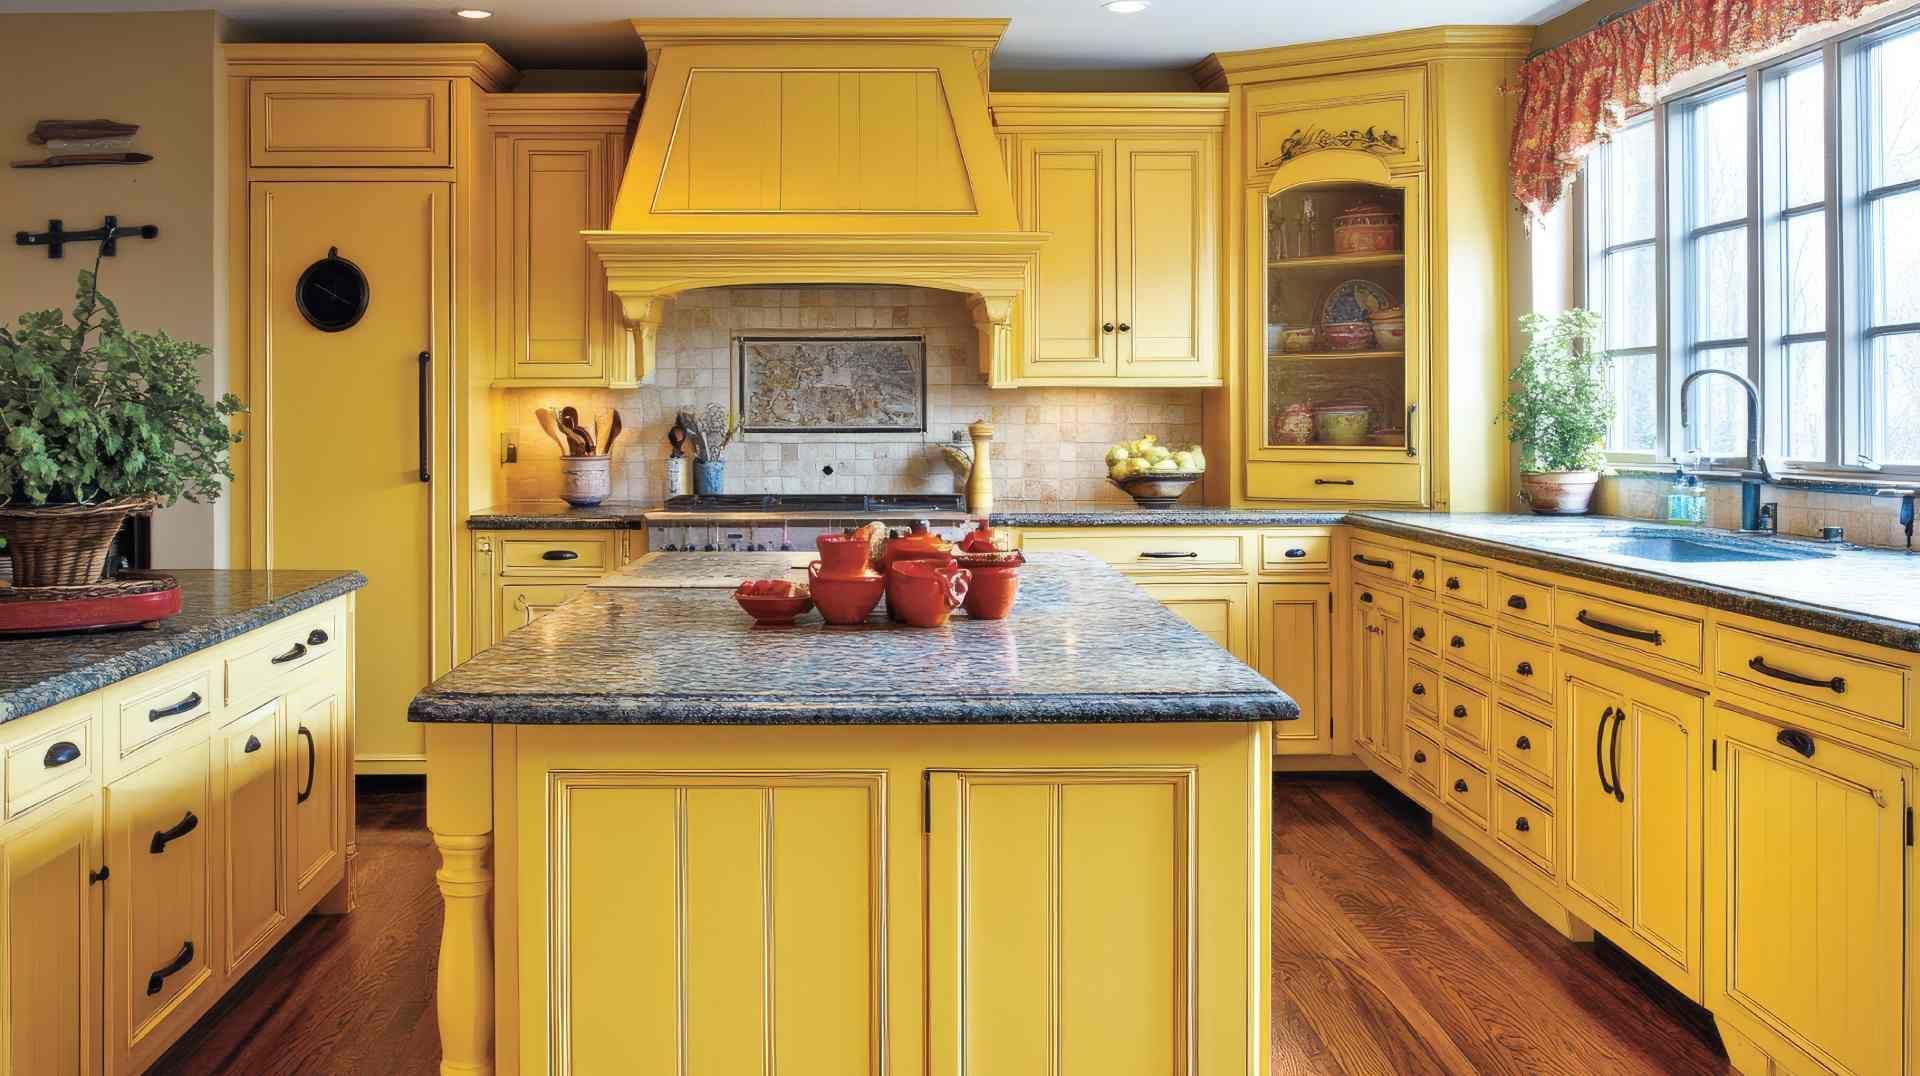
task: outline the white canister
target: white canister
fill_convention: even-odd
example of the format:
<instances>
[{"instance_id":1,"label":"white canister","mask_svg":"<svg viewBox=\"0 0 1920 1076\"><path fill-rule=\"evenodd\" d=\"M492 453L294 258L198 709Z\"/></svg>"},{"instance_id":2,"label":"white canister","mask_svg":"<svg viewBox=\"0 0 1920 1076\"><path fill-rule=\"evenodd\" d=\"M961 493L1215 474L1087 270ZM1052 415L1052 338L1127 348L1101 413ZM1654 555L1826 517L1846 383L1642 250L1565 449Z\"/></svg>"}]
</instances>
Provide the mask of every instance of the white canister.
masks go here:
<instances>
[{"instance_id":1,"label":"white canister","mask_svg":"<svg viewBox=\"0 0 1920 1076\"><path fill-rule=\"evenodd\" d=\"M665 496L670 498L685 495L687 491L688 477L687 458L683 455L671 455L665 459Z\"/></svg>"},{"instance_id":2,"label":"white canister","mask_svg":"<svg viewBox=\"0 0 1920 1076\"><path fill-rule=\"evenodd\" d=\"M610 494L610 455L564 457L560 460L563 480L561 496L568 504L581 507L595 506L603 502Z\"/></svg>"}]
</instances>

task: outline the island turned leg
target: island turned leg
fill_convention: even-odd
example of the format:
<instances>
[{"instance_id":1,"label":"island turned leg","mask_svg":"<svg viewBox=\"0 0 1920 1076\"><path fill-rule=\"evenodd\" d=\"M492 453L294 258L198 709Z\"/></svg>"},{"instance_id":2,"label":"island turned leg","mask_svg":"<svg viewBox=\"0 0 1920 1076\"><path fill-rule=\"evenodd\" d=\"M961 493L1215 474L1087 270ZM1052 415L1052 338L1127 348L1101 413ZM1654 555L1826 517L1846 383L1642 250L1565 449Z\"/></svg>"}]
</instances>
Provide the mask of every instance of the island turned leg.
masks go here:
<instances>
[{"instance_id":1,"label":"island turned leg","mask_svg":"<svg viewBox=\"0 0 1920 1076\"><path fill-rule=\"evenodd\" d=\"M493 1073L495 1002L490 896L494 885L489 863L492 823L491 781L493 731L485 725L428 725L426 731L428 773L427 822L443 861L435 877L443 899L444 915L437 981L437 1011L441 1042L443 1076Z\"/></svg>"}]
</instances>

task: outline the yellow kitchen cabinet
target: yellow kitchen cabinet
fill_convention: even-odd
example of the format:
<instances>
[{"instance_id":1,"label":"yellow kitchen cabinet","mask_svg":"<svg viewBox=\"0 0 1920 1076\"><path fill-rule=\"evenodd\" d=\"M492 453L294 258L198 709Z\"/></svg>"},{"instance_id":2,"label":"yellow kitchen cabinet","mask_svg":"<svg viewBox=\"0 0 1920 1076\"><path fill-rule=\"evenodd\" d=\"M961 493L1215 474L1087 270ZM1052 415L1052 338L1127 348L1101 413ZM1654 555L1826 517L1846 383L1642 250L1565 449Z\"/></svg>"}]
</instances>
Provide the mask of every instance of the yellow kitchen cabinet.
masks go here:
<instances>
[{"instance_id":1,"label":"yellow kitchen cabinet","mask_svg":"<svg viewBox=\"0 0 1920 1076\"><path fill-rule=\"evenodd\" d=\"M1567 783L1565 792L1568 860L1566 896L1572 908L1603 934L1693 1000L1701 1000L1702 825L1704 820L1705 710L1700 694L1581 656L1564 657Z\"/></svg>"},{"instance_id":2,"label":"yellow kitchen cabinet","mask_svg":"<svg viewBox=\"0 0 1920 1076\"><path fill-rule=\"evenodd\" d=\"M209 816L211 787L210 743L203 737L110 784L106 791L106 864L111 873L106 891L106 1056L108 1073L140 1072L213 1002L219 977L214 962L213 909L209 891L211 828L203 824Z\"/></svg>"},{"instance_id":3,"label":"yellow kitchen cabinet","mask_svg":"<svg viewBox=\"0 0 1920 1076\"><path fill-rule=\"evenodd\" d=\"M473 591L473 654L481 651L575 595L608 572L617 569L645 550L644 532L623 529L577 530L475 531L471 538Z\"/></svg>"},{"instance_id":4,"label":"yellow kitchen cabinet","mask_svg":"<svg viewBox=\"0 0 1920 1076\"><path fill-rule=\"evenodd\" d=\"M1254 639L1256 669L1295 700L1301 711L1296 721L1275 723L1274 746L1276 754L1322 755L1334 752L1332 688L1332 591L1325 582L1283 583L1260 582L1257 587Z\"/></svg>"},{"instance_id":5,"label":"yellow kitchen cabinet","mask_svg":"<svg viewBox=\"0 0 1920 1076\"><path fill-rule=\"evenodd\" d=\"M65 1073L95 1074L101 1071L102 1020L100 986L102 891L96 871L101 861L101 798L96 786L90 784L37 807L32 815L0 830L0 1011L0 1073L13 1076Z\"/></svg>"},{"instance_id":6,"label":"yellow kitchen cabinet","mask_svg":"<svg viewBox=\"0 0 1920 1076\"><path fill-rule=\"evenodd\" d=\"M257 167L338 166L397 167L448 167L453 163L452 82L445 78L261 78L251 81L248 111L249 139L248 163Z\"/></svg>"},{"instance_id":7,"label":"yellow kitchen cabinet","mask_svg":"<svg viewBox=\"0 0 1920 1076\"><path fill-rule=\"evenodd\" d=\"M1250 657L1247 646L1250 605L1248 584L1244 582L1164 582L1136 579L1142 589L1243 663Z\"/></svg>"},{"instance_id":8,"label":"yellow kitchen cabinet","mask_svg":"<svg viewBox=\"0 0 1920 1076\"><path fill-rule=\"evenodd\" d=\"M296 914L302 914L338 883L343 874L347 838L340 798L349 786L343 749L345 709L338 682L323 681L290 694L286 702L288 732L284 737L290 761L287 795L286 888Z\"/></svg>"},{"instance_id":9,"label":"yellow kitchen cabinet","mask_svg":"<svg viewBox=\"0 0 1920 1076\"><path fill-rule=\"evenodd\" d=\"M495 386L630 386L638 382L628 332L607 286L604 270L579 233L606 227L626 157L626 125L639 97L630 93L488 94L483 102L492 141L496 369Z\"/></svg>"},{"instance_id":10,"label":"yellow kitchen cabinet","mask_svg":"<svg viewBox=\"0 0 1920 1076\"><path fill-rule=\"evenodd\" d=\"M1914 767L1789 720L1760 715L1771 709L1718 701L1711 712L1714 753L1707 806L1707 1003L1723 1024L1730 1023L1787 1071L1862 1074L1912 1071L1908 1045L1914 1019L1907 982L1913 925L1906 882L1913 866L1904 833L1913 796Z\"/></svg>"},{"instance_id":11,"label":"yellow kitchen cabinet","mask_svg":"<svg viewBox=\"0 0 1920 1076\"><path fill-rule=\"evenodd\" d=\"M1218 290L1221 224L1219 187L1223 98L1218 95L1004 93L991 98L997 126L1011 144L1016 197L1024 228L1048 232L1019 330L1025 344L1015 365L1014 382L1025 385L1107 384L1153 386L1220 385L1222 306Z\"/></svg>"},{"instance_id":12,"label":"yellow kitchen cabinet","mask_svg":"<svg viewBox=\"0 0 1920 1076\"><path fill-rule=\"evenodd\" d=\"M290 916L285 873L284 807L282 799L288 768L283 764L282 700L275 698L240 715L216 734L216 749L220 763L217 781L223 828L223 864L220 869L223 900L223 975L237 975L264 953Z\"/></svg>"},{"instance_id":13,"label":"yellow kitchen cabinet","mask_svg":"<svg viewBox=\"0 0 1920 1076\"><path fill-rule=\"evenodd\" d=\"M1357 708L1355 738L1376 762L1397 773L1404 766L1405 720L1405 638L1403 630L1404 604L1398 595L1386 593L1370 584L1355 584L1352 589L1352 657L1349 665L1357 682L1348 695Z\"/></svg>"}]
</instances>

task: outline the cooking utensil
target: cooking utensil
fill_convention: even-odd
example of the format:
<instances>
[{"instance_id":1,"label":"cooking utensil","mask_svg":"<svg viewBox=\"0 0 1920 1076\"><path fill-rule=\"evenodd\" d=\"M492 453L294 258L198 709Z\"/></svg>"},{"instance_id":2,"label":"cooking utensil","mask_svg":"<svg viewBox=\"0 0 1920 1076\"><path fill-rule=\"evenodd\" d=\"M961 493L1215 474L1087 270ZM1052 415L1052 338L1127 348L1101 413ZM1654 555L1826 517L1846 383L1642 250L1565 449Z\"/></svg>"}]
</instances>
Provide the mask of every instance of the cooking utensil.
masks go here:
<instances>
[{"instance_id":1,"label":"cooking utensil","mask_svg":"<svg viewBox=\"0 0 1920 1076\"><path fill-rule=\"evenodd\" d=\"M562 427L582 450L575 454L590 456L595 454L595 443L592 437L580 423L577 409L570 404L562 408L559 414Z\"/></svg>"},{"instance_id":2,"label":"cooking utensil","mask_svg":"<svg viewBox=\"0 0 1920 1076\"><path fill-rule=\"evenodd\" d=\"M615 442L623 430L623 423L620 413L616 409L611 411L605 438L601 445L602 453L610 455Z\"/></svg>"},{"instance_id":3,"label":"cooking utensil","mask_svg":"<svg viewBox=\"0 0 1920 1076\"><path fill-rule=\"evenodd\" d=\"M608 442L607 433L609 422L606 412L600 412L595 414L593 421L592 434L594 444L599 448L602 455L608 454L607 450Z\"/></svg>"},{"instance_id":4,"label":"cooking utensil","mask_svg":"<svg viewBox=\"0 0 1920 1076\"><path fill-rule=\"evenodd\" d=\"M702 460L711 458L706 434L702 428L699 419L689 411L679 411L676 419L693 442L696 455Z\"/></svg>"},{"instance_id":5,"label":"cooking utensil","mask_svg":"<svg viewBox=\"0 0 1920 1076\"><path fill-rule=\"evenodd\" d=\"M552 410L547 408L537 408L535 412L536 419L542 429L560 448L563 455L573 455L572 447L568 439L560 429L557 418Z\"/></svg>"}]
</instances>

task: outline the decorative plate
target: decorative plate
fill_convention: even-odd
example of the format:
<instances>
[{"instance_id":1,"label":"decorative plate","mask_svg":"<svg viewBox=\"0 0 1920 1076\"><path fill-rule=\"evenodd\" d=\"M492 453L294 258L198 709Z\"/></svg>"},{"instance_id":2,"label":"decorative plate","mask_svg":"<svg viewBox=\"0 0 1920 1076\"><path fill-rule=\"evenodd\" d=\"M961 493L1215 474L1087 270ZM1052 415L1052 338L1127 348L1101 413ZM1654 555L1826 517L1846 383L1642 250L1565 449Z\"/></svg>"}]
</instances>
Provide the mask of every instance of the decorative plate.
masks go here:
<instances>
[{"instance_id":1,"label":"decorative plate","mask_svg":"<svg viewBox=\"0 0 1920 1076\"><path fill-rule=\"evenodd\" d=\"M1370 312L1392 308L1401 305L1380 285L1364 279L1352 279L1337 285L1323 303L1321 312L1323 324L1366 321Z\"/></svg>"}]
</instances>

